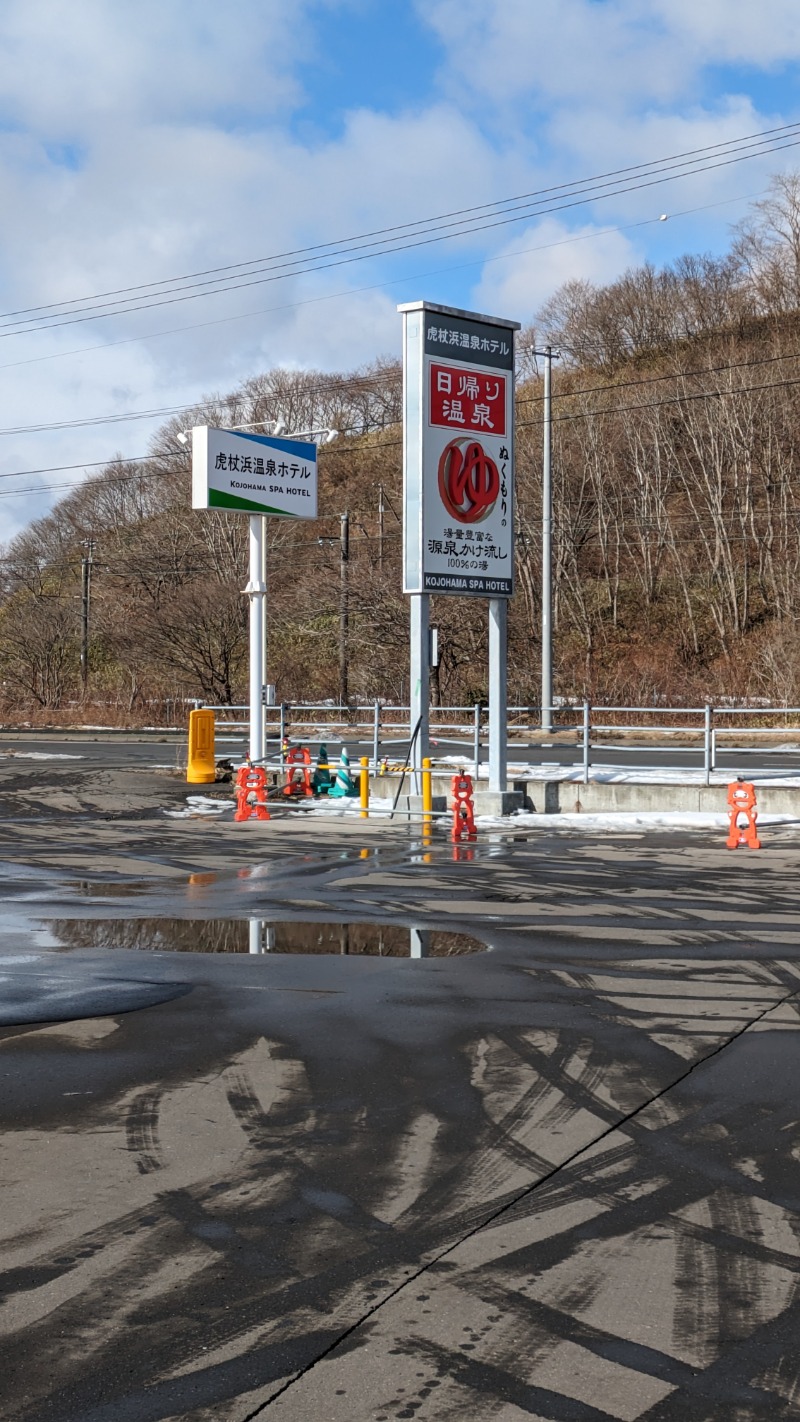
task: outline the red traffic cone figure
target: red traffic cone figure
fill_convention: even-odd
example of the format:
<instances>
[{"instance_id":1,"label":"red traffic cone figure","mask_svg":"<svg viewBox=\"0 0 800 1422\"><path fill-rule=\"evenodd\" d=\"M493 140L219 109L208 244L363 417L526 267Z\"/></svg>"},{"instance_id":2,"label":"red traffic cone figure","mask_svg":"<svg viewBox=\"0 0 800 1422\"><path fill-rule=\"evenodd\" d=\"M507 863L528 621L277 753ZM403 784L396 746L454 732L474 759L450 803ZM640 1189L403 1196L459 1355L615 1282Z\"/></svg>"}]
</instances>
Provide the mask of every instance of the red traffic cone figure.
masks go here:
<instances>
[{"instance_id":1,"label":"red traffic cone figure","mask_svg":"<svg viewBox=\"0 0 800 1422\"><path fill-rule=\"evenodd\" d=\"M245 821L252 817L262 820L269 820L270 816L266 804L266 773L263 767L254 767L247 761L237 772L235 791L237 806L234 816L234 821ZM254 801L250 800L250 795L254 795Z\"/></svg>"},{"instance_id":2,"label":"red traffic cone figure","mask_svg":"<svg viewBox=\"0 0 800 1422\"><path fill-rule=\"evenodd\" d=\"M740 777L728 787L727 801L730 819L729 834L725 845L729 850L744 845L751 849L757 850L762 847L757 835L756 823L757 817L756 796L753 784L746 782ZM740 827L739 818L743 813L746 817L746 825Z\"/></svg>"},{"instance_id":3,"label":"red traffic cone figure","mask_svg":"<svg viewBox=\"0 0 800 1422\"><path fill-rule=\"evenodd\" d=\"M288 797L299 796L309 797L313 796L310 767L311 763L310 750L306 747L296 747L289 750L285 764L287 778L283 790L283 794Z\"/></svg>"},{"instance_id":4,"label":"red traffic cone figure","mask_svg":"<svg viewBox=\"0 0 800 1422\"><path fill-rule=\"evenodd\" d=\"M465 837L475 838L477 834L474 819L474 809L472 796L473 784L471 777L467 773L453 776L451 784L453 821L452 834L452 840L457 841Z\"/></svg>"}]
</instances>

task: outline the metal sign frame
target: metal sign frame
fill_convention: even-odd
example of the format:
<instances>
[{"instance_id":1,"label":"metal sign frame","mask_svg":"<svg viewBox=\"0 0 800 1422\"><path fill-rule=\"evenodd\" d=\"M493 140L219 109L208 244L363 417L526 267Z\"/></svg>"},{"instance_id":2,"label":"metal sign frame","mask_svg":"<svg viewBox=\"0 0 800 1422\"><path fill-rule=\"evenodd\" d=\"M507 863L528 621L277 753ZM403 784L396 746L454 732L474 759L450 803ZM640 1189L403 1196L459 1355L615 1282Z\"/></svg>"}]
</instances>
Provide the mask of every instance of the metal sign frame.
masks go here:
<instances>
[{"instance_id":1,"label":"metal sign frame","mask_svg":"<svg viewBox=\"0 0 800 1422\"><path fill-rule=\"evenodd\" d=\"M414 763L416 789L421 788L419 770L429 748L430 594L487 598L489 614L489 790L503 796L506 790L507 648L507 607L514 585L514 337L521 323L421 301L399 305L403 320L403 561L404 591L410 595L410 684L411 724L419 726Z\"/></svg>"},{"instance_id":2,"label":"metal sign frame","mask_svg":"<svg viewBox=\"0 0 800 1422\"><path fill-rule=\"evenodd\" d=\"M422 301L399 306L404 318L404 592L483 597L510 597L514 591L514 335L519 323Z\"/></svg>"}]
</instances>

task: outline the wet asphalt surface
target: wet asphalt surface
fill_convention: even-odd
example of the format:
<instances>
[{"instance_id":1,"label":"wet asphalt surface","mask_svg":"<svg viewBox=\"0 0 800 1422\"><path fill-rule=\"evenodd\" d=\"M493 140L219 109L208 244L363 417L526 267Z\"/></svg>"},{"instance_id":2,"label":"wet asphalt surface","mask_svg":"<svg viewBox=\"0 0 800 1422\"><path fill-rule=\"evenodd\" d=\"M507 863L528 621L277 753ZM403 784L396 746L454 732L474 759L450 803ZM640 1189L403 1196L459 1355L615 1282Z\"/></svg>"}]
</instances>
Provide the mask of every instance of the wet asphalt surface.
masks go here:
<instances>
[{"instance_id":1,"label":"wet asphalt surface","mask_svg":"<svg viewBox=\"0 0 800 1422\"><path fill-rule=\"evenodd\" d=\"M138 739L106 734L72 732L52 736L37 731L20 734L0 733L0 759L5 755L71 756L102 768L124 769L159 764L170 769L185 764L186 735L155 735ZM617 744L602 737L592 747L593 769L648 771L679 769L701 771L704 765L702 746ZM749 742L746 752L726 749L721 737L715 765L720 772L743 773L755 781L769 776L797 776L800 772L800 747L796 733L788 730L772 745L763 739ZM582 769L582 748L575 734L543 745L512 743L508 749L509 764ZM447 737L431 739L431 752L434 757L460 756L472 759L474 746L472 738ZM329 735L326 741L329 752L338 754L344 744L352 763L373 752L373 740ZM215 748L218 758L230 757L237 765L247 750L247 735L218 735ZM395 763L403 763L409 742L395 738L381 742L380 753ZM302 737L316 755L320 739ZM270 751L277 757L280 744L270 741ZM482 764L489 758L486 744L482 742ZM736 740L744 746L746 734Z\"/></svg>"},{"instance_id":2,"label":"wet asphalt surface","mask_svg":"<svg viewBox=\"0 0 800 1422\"><path fill-rule=\"evenodd\" d=\"M763 852L728 854L712 837L678 832L591 837L543 828L462 845L384 824L294 816L261 824L165 816L185 803L186 786L164 776L51 766L48 800L40 767L0 766L3 909L0 932L3 1176L0 1415L22 1422L255 1422L560 1419L737 1422L800 1416L800 964L796 883L800 835L769 829ZM403 956L407 929L442 933L430 957ZM246 953L250 919L273 932L278 951Z\"/></svg>"}]
</instances>

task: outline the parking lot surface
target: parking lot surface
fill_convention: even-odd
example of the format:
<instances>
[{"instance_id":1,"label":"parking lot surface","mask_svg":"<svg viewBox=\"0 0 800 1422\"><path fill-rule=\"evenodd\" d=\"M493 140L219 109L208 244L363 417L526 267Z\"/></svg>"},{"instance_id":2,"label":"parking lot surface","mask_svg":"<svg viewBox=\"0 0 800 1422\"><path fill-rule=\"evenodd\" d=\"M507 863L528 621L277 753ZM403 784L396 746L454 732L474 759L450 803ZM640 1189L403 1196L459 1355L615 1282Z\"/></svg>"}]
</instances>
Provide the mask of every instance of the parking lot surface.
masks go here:
<instances>
[{"instance_id":1,"label":"parking lot surface","mask_svg":"<svg viewBox=\"0 0 800 1422\"><path fill-rule=\"evenodd\" d=\"M726 853L721 834L500 832L463 846L404 827L300 815L259 824L167 815L186 803L186 788L165 770L62 767L45 788L46 766L0 765L3 913L0 923L3 1173L0 1413L19 1422L252 1422L533 1419L739 1422L800 1416L800 963L796 882L800 836L791 828L771 832L761 853ZM404 956L400 931L414 930L419 957Z\"/></svg>"}]
</instances>

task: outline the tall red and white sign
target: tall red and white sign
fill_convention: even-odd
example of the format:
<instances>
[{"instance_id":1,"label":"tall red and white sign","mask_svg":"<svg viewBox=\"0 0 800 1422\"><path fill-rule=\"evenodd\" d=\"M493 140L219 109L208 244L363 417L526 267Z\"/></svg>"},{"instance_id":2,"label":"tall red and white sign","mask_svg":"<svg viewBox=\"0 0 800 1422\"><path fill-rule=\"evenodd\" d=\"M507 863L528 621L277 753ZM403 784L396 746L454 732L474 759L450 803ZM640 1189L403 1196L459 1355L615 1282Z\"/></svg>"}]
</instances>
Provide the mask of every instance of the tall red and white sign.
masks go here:
<instances>
[{"instance_id":1,"label":"tall red and white sign","mask_svg":"<svg viewBox=\"0 0 800 1422\"><path fill-rule=\"evenodd\" d=\"M512 595L514 571L513 462L514 410L514 323L446 307L417 303L398 308L404 313L404 592L501 597Z\"/></svg>"}]
</instances>

